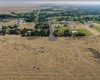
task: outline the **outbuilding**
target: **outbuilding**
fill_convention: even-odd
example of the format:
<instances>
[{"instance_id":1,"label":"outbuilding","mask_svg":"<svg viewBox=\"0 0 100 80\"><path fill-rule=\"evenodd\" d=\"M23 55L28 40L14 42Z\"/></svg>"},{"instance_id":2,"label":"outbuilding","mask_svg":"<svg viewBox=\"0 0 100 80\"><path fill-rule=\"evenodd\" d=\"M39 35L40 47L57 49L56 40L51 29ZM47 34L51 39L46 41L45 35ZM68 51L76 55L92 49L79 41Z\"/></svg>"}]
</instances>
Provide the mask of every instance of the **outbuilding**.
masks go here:
<instances>
[{"instance_id":1,"label":"outbuilding","mask_svg":"<svg viewBox=\"0 0 100 80\"><path fill-rule=\"evenodd\" d=\"M77 31L72 31L72 35L73 34L77 33Z\"/></svg>"}]
</instances>

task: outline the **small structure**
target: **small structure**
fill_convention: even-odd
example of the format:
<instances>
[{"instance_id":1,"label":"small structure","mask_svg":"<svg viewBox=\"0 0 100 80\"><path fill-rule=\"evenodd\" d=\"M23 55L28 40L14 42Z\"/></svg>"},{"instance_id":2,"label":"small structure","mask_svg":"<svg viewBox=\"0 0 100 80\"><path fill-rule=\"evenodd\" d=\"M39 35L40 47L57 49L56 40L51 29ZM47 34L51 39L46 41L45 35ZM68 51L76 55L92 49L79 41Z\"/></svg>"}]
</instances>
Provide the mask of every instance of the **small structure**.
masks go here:
<instances>
[{"instance_id":1,"label":"small structure","mask_svg":"<svg viewBox=\"0 0 100 80\"><path fill-rule=\"evenodd\" d=\"M21 24L25 22L23 20L19 20L15 23L17 24Z\"/></svg>"},{"instance_id":2,"label":"small structure","mask_svg":"<svg viewBox=\"0 0 100 80\"><path fill-rule=\"evenodd\" d=\"M0 26L0 34L2 34L2 26Z\"/></svg>"},{"instance_id":3,"label":"small structure","mask_svg":"<svg viewBox=\"0 0 100 80\"><path fill-rule=\"evenodd\" d=\"M77 31L73 31L71 32L72 34L79 33Z\"/></svg>"},{"instance_id":4,"label":"small structure","mask_svg":"<svg viewBox=\"0 0 100 80\"><path fill-rule=\"evenodd\" d=\"M0 26L0 31L2 31L2 26Z\"/></svg>"},{"instance_id":5,"label":"small structure","mask_svg":"<svg viewBox=\"0 0 100 80\"><path fill-rule=\"evenodd\" d=\"M59 23L63 24L67 24L68 22L64 20Z\"/></svg>"},{"instance_id":6,"label":"small structure","mask_svg":"<svg viewBox=\"0 0 100 80\"><path fill-rule=\"evenodd\" d=\"M59 28L59 26L54 26L55 28Z\"/></svg>"},{"instance_id":7,"label":"small structure","mask_svg":"<svg viewBox=\"0 0 100 80\"><path fill-rule=\"evenodd\" d=\"M31 36L31 31L27 31L27 36Z\"/></svg>"}]
</instances>

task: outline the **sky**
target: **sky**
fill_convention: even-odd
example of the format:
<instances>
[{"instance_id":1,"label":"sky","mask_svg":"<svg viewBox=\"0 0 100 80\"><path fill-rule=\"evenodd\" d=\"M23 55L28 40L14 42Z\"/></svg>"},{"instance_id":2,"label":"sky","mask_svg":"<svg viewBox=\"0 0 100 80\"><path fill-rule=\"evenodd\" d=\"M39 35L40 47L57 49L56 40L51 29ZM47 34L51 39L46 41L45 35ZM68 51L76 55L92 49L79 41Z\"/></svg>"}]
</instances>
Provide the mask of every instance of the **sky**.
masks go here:
<instances>
[{"instance_id":1,"label":"sky","mask_svg":"<svg viewBox=\"0 0 100 80\"><path fill-rule=\"evenodd\" d=\"M45 4L100 4L100 0L0 0L0 4L26 4L24 3L31 4L33 3L38 4L42 4L40 3Z\"/></svg>"}]
</instances>

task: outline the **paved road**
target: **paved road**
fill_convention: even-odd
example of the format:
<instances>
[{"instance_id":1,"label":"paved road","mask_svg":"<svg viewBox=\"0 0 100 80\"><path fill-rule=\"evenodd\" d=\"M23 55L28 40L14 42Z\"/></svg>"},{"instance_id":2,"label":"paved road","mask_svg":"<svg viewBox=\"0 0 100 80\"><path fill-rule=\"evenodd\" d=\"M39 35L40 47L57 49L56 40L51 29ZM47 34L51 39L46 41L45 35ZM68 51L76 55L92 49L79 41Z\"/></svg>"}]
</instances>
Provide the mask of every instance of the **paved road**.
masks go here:
<instances>
[{"instance_id":1,"label":"paved road","mask_svg":"<svg viewBox=\"0 0 100 80\"><path fill-rule=\"evenodd\" d=\"M51 21L48 22L49 25L50 35L48 39L50 41L55 41L59 39L56 37L55 38L53 34L54 30L55 29L53 29Z\"/></svg>"}]
</instances>

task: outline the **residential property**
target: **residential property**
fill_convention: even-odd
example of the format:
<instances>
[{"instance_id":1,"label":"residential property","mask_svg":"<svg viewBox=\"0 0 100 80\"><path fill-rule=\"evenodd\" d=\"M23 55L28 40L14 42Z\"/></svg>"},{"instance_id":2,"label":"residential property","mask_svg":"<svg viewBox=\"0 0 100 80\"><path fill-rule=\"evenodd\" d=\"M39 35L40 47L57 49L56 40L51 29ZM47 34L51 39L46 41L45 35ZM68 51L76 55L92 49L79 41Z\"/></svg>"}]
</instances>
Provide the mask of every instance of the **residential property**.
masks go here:
<instances>
[{"instance_id":1,"label":"residential property","mask_svg":"<svg viewBox=\"0 0 100 80\"><path fill-rule=\"evenodd\" d=\"M2 32L2 26L0 26L0 35Z\"/></svg>"},{"instance_id":2,"label":"residential property","mask_svg":"<svg viewBox=\"0 0 100 80\"><path fill-rule=\"evenodd\" d=\"M15 23L17 24L21 24L25 22L23 20L19 20Z\"/></svg>"},{"instance_id":3,"label":"residential property","mask_svg":"<svg viewBox=\"0 0 100 80\"><path fill-rule=\"evenodd\" d=\"M33 31L27 31L27 35L30 36L31 36L31 32Z\"/></svg>"},{"instance_id":4,"label":"residential property","mask_svg":"<svg viewBox=\"0 0 100 80\"><path fill-rule=\"evenodd\" d=\"M73 31L71 32L72 34L79 33L77 31Z\"/></svg>"}]
</instances>

